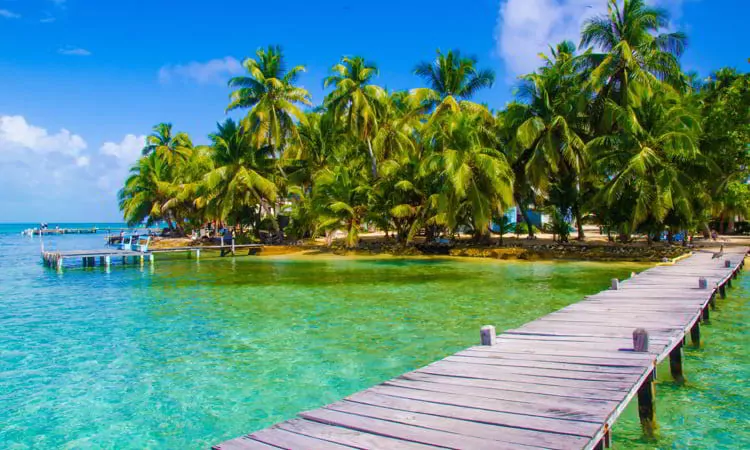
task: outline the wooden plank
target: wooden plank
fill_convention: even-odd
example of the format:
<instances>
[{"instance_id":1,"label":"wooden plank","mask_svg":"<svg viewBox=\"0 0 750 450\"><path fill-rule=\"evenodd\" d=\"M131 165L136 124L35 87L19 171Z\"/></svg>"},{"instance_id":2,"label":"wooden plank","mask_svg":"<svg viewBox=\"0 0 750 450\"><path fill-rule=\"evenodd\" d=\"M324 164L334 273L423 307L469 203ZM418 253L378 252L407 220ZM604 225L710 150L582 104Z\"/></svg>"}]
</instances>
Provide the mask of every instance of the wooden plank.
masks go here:
<instances>
[{"instance_id":1,"label":"wooden plank","mask_svg":"<svg viewBox=\"0 0 750 450\"><path fill-rule=\"evenodd\" d=\"M535 431L464 419L397 409L356 402L343 401L326 406L325 409L350 414L384 420L436 430L511 444L526 445L532 447L547 448L560 450L567 449L579 449L584 446L587 440L579 436ZM403 399L402 403L410 403ZM485 412L487 416L492 414Z\"/></svg>"},{"instance_id":2,"label":"wooden plank","mask_svg":"<svg viewBox=\"0 0 750 450\"><path fill-rule=\"evenodd\" d=\"M642 366L613 366L589 364L579 364L567 362L547 361L520 359L494 358L491 354L485 353L474 353L460 352L452 356L445 358L445 360L449 361L496 366L513 367L519 367L535 369L547 369L563 371L584 372L589 372L601 374L621 374L640 375L646 368Z\"/></svg>"},{"instance_id":3,"label":"wooden plank","mask_svg":"<svg viewBox=\"0 0 750 450\"><path fill-rule=\"evenodd\" d=\"M600 389L606 389L619 391L631 387L631 382L624 377L611 380L601 379L605 377L595 377L596 374L584 373L587 378L567 378L563 375L557 377L545 374L534 375L530 374L519 374L502 370L502 367L493 367L461 363L438 362L416 370L416 372L467 378L474 378L503 381L510 381L519 380L529 383L576 388L591 388L595 386Z\"/></svg>"},{"instance_id":4,"label":"wooden plank","mask_svg":"<svg viewBox=\"0 0 750 450\"><path fill-rule=\"evenodd\" d=\"M447 404L438 401L434 398L426 401L390 396L368 391L364 391L345 398L349 401L402 410L430 414L459 419L529 430L533 430L584 437L591 437L598 431L599 425L590 423L563 419L558 419L509 413L471 406Z\"/></svg>"},{"instance_id":5,"label":"wooden plank","mask_svg":"<svg viewBox=\"0 0 750 450\"><path fill-rule=\"evenodd\" d=\"M293 419L288 421L277 424L275 427L295 433L359 449L408 450L422 450L433 449L436 447L386 437L346 428L339 427L302 419Z\"/></svg>"},{"instance_id":6,"label":"wooden plank","mask_svg":"<svg viewBox=\"0 0 750 450\"><path fill-rule=\"evenodd\" d=\"M516 403L532 403L542 405L556 405L562 401L566 402L571 406L589 408L592 404L592 399L598 405L604 408L623 399L625 390L618 391L589 388L572 389L564 386L540 385L518 381L504 381L453 377L414 372L386 382L381 386L396 386L406 388L467 395L504 400ZM503 411L523 413L523 410L511 410L503 409ZM518 408L516 404L503 406L505 408Z\"/></svg>"},{"instance_id":7,"label":"wooden plank","mask_svg":"<svg viewBox=\"0 0 750 450\"><path fill-rule=\"evenodd\" d=\"M212 450L270 450L272 449L277 450L277 447L259 442L245 436L229 440L217 445L212 446Z\"/></svg>"},{"instance_id":8,"label":"wooden plank","mask_svg":"<svg viewBox=\"0 0 750 450\"><path fill-rule=\"evenodd\" d=\"M494 349L486 351L481 351L471 348L457 353L454 356L467 356L487 358L491 358L506 361L510 363L524 361L532 363L539 362L543 363L550 362L569 364L573 364L581 366L596 366L616 368L629 368L635 370L648 366L647 362L642 362L638 360L626 359L620 359L613 357L608 358L604 357L596 358L581 356L560 356L519 353L505 353L498 349Z\"/></svg>"},{"instance_id":9,"label":"wooden plank","mask_svg":"<svg viewBox=\"0 0 750 450\"><path fill-rule=\"evenodd\" d=\"M529 448L515 444L506 444L497 441L459 434L409 425L340 412L327 409L320 409L301 413L300 416L306 419L332 425L407 441L442 447L455 448L500 449Z\"/></svg>"},{"instance_id":10,"label":"wooden plank","mask_svg":"<svg viewBox=\"0 0 750 450\"><path fill-rule=\"evenodd\" d=\"M585 366L550 362L546 363L534 362L513 362L461 355L454 355L445 358L441 361L488 366L494 368L504 368L509 373L549 376L555 378L564 378L598 380L610 381L615 380L628 380L643 373L643 369L623 368L612 368L600 366Z\"/></svg>"},{"instance_id":11,"label":"wooden plank","mask_svg":"<svg viewBox=\"0 0 750 450\"><path fill-rule=\"evenodd\" d=\"M280 448L289 449L305 449L340 450L351 449L352 447L339 444L320 439L299 434L276 427L273 427L252 433L250 437L255 440Z\"/></svg>"}]
</instances>

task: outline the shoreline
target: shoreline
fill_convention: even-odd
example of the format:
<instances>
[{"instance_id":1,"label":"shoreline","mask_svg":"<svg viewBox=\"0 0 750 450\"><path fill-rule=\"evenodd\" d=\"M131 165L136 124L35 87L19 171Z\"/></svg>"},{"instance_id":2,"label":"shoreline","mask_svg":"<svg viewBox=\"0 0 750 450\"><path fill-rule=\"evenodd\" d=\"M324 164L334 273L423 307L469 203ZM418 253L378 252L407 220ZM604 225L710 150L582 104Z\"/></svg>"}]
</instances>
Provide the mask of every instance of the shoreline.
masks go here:
<instances>
[{"instance_id":1,"label":"shoreline","mask_svg":"<svg viewBox=\"0 0 750 450\"><path fill-rule=\"evenodd\" d=\"M381 241L371 240L360 248L350 249L335 245L328 247L319 243L312 243L297 245L267 245L261 248L255 256L264 257L293 256L303 256L312 258L363 257L431 257L489 259L512 261L574 261L666 263L675 262L701 249L703 245L688 246L657 244L649 246L635 244L616 244L596 242L577 242L564 244L530 241L520 245L517 243L504 246L488 245L472 245L460 242L454 246L419 247L415 246L404 247ZM152 243L152 248L165 249L183 246L190 240L169 238L158 240ZM707 242L705 246L715 247L720 244Z\"/></svg>"}]
</instances>

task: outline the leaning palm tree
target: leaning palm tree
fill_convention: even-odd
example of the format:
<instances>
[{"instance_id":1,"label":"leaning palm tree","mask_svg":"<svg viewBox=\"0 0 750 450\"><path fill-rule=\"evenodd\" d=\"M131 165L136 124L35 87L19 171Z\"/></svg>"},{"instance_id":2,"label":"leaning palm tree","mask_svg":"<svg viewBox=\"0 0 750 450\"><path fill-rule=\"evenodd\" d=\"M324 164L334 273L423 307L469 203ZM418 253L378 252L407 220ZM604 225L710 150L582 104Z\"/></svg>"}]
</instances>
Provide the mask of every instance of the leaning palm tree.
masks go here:
<instances>
[{"instance_id":1,"label":"leaning palm tree","mask_svg":"<svg viewBox=\"0 0 750 450\"><path fill-rule=\"evenodd\" d=\"M372 177L377 177L377 163L375 154L373 150L372 140L377 132L379 113L383 103L387 98L387 93L383 88L371 83L372 79L378 74L377 68L374 64L366 62L364 58L358 56L354 57L343 57L340 62L331 68L332 74L324 80L324 89L332 85L335 89L325 98L325 105L333 114L344 122L350 133L363 141L366 145L370 160Z\"/></svg>"},{"instance_id":2,"label":"leaning palm tree","mask_svg":"<svg viewBox=\"0 0 750 450\"><path fill-rule=\"evenodd\" d=\"M269 147L256 147L251 137L244 129L231 119L227 119L224 123L219 124L216 132L210 135L213 151L212 155L214 168L204 176L196 203L198 207L207 207L217 213L221 222L231 218L235 223L240 223L241 219L240 215L251 211L255 212L256 226L260 219L263 202L274 202L277 196L277 186L268 178L274 167L274 161Z\"/></svg>"},{"instance_id":3,"label":"leaning palm tree","mask_svg":"<svg viewBox=\"0 0 750 450\"><path fill-rule=\"evenodd\" d=\"M277 154L282 152L287 140L298 141L297 122L305 122L305 117L299 105L311 105L311 98L308 91L295 85L299 74L304 71L304 66L296 66L287 71L283 53L279 46L270 46L266 49L257 49L255 58L248 58L243 61L243 65L249 75L234 77L228 81L228 86L235 89L231 94L227 111L238 109L250 109L242 123L247 132L251 134L255 146L271 146Z\"/></svg>"},{"instance_id":4,"label":"leaning palm tree","mask_svg":"<svg viewBox=\"0 0 750 450\"><path fill-rule=\"evenodd\" d=\"M145 220L150 225L165 219L169 224L169 228L173 228L173 220L168 210L163 207L169 196L170 179L169 168L166 162L158 157L156 153L141 157L130 169L130 174L126 180L124 186L118 193L119 206L127 223L131 225L141 223Z\"/></svg>"},{"instance_id":5,"label":"leaning palm tree","mask_svg":"<svg viewBox=\"0 0 750 450\"><path fill-rule=\"evenodd\" d=\"M154 152L161 159L166 162L170 167L188 159L193 147L191 139L186 133L182 132L173 133L171 123L160 123L153 127L153 131L146 139L146 145L142 148L142 153L145 157Z\"/></svg>"},{"instance_id":6,"label":"leaning palm tree","mask_svg":"<svg viewBox=\"0 0 750 450\"><path fill-rule=\"evenodd\" d=\"M604 97L613 99L623 106L640 98L637 91L651 88L659 79L675 87L683 87L686 81L679 64L678 59L685 49L687 38L683 32L661 33L669 24L668 14L664 10L647 6L644 0L608 0L608 14L588 19L584 24L581 40L581 47L593 47L593 51L588 54L590 64L593 68L590 78L590 82L594 89Z\"/></svg>"},{"instance_id":7,"label":"leaning palm tree","mask_svg":"<svg viewBox=\"0 0 750 450\"><path fill-rule=\"evenodd\" d=\"M435 113L439 113L443 110L448 109L455 111L459 109L459 101L462 108L477 111L482 107L468 101L481 89L491 87L494 82L494 73L488 69L476 69L477 61L475 57L463 57L458 50L449 51L444 54L438 49L436 59L432 62L420 62L413 72L424 80L430 87L411 89L410 94L414 102L429 110L435 108Z\"/></svg>"}]
</instances>

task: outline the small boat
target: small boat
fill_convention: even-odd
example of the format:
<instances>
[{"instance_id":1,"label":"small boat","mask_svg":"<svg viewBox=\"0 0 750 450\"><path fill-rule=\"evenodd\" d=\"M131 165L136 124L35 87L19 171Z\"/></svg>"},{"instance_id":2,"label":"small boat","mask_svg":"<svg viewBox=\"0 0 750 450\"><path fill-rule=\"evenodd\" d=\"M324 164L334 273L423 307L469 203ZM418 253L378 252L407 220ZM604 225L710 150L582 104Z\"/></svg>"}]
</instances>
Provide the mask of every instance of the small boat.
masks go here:
<instances>
[{"instance_id":1,"label":"small boat","mask_svg":"<svg viewBox=\"0 0 750 450\"><path fill-rule=\"evenodd\" d=\"M115 247L121 250L128 250L140 252L147 252L151 237L148 235L131 234L123 235L119 243L115 244Z\"/></svg>"}]
</instances>

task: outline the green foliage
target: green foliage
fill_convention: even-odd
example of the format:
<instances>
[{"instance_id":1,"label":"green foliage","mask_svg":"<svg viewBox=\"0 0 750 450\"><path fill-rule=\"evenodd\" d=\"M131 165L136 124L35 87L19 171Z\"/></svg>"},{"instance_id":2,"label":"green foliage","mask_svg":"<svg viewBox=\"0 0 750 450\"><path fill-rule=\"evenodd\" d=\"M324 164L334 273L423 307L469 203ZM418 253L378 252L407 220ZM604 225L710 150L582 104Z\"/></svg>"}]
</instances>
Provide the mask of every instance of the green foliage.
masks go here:
<instances>
[{"instance_id":1,"label":"green foliage","mask_svg":"<svg viewBox=\"0 0 750 450\"><path fill-rule=\"evenodd\" d=\"M609 0L608 14L588 20L583 27L579 52L570 41L552 46L537 70L521 78L516 100L497 113L471 101L479 90L491 86L495 75L458 51L439 52L433 61L417 64L414 73L426 83L408 91L391 92L376 83L378 67L361 56L342 57L323 82L328 92L321 105L303 113L302 107L313 105L308 91L296 85L302 66L288 69L280 47L263 48L242 63L247 73L228 81L233 90L227 110L244 109L246 114L239 123L227 119L209 138L210 146L194 146L189 136L166 123L156 125L119 195L120 206L128 223L166 221L174 228L195 227L210 221L235 226L240 233L277 228L279 213L290 217L289 225L278 231L298 240L345 231L347 247L357 246L362 229L376 227L408 245L424 230L428 238L470 229L478 241L488 238L492 221L501 227L501 235L513 231L502 213L515 204L525 218L529 208L553 212L549 230L566 242L571 228L562 216L571 216L579 226L584 217L629 241L633 234L705 230L713 218L732 228L737 220L750 215L750 145L750 76L731 69L720 69L703 83L683 73L678 63L687 39L681 32L664 32L669 22L665 11L647 6L643 0ZM537 230L524 222L515 226L516 233L533 235Z\"/></svg>"}]
</instances>

